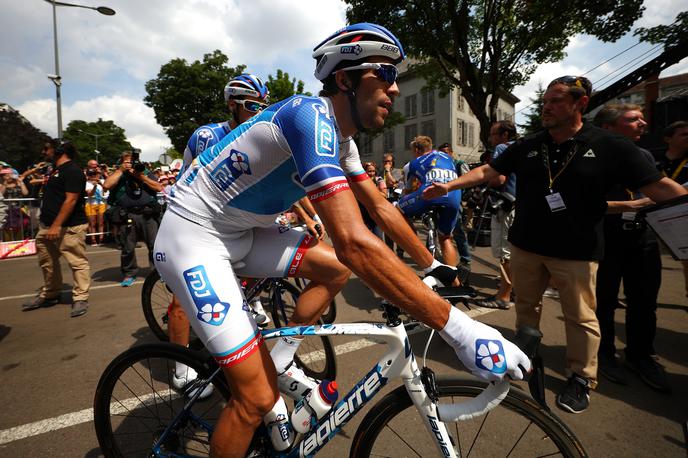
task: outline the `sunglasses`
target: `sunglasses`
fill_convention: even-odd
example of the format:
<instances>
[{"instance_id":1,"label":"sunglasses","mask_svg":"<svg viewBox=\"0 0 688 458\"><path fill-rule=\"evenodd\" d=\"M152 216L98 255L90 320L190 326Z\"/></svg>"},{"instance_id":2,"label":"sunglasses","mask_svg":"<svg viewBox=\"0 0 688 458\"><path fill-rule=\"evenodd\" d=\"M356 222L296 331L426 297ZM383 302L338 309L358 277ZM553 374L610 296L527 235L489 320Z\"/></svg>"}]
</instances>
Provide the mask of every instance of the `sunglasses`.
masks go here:
<instances>
[{"instance_id":1,"label":"sunglasses","mask_svg":"<svg viewBox=\"0 0 688 458\"><path fill-rule=\"evenodd\" d=\"M235 100L235 102L243 107L247 111L254 113L262 110L266 108L268 104L261 103L256 101L248 100Z\"/></svg>"},{"instance_id":2,"label":"sunglasses","mask_svg":"<svg viewBox=\"0 0 688 458\"><path fill-rule=\"evenodd\" d=\"M372 69L374 74L380 79L385 81L387 84L391 85L395 83L397 79L398 75L398 71L395 65L386 63L365 63L355 66L342 68L341 71L365 69Z\"/></svg>"},{"instance_id":3,"label":"sunglasses","mask_svg":"<svg viewBox=\"0 0 688 458\"><path fill-rule=\"evenodd\" d=\"M548 84L548 88L556 84L563 84L572 87L577 87L585 90L587 96L590 96L592 91L592 83L586 77L568 75L557 78Z\"/></svg>"}]
</instances>

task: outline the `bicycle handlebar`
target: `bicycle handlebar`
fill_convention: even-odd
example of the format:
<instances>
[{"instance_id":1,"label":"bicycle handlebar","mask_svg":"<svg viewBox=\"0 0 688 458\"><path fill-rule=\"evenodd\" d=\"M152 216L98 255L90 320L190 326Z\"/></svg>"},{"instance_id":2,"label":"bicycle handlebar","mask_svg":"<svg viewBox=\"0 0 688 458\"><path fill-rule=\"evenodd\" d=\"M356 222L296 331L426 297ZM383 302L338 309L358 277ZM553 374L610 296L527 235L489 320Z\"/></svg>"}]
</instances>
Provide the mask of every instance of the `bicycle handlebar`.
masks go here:
<instances>
[{"instance_id":1,"label":"bicycle handlebar","mask_svg":"<svg viewBox=\"0 0 688 458\"><path fill-rule=\"evenodd\" d=\"M497 407L506 396L510 388L510 384L508 380L504 380L494 383L490 383L486 389L476 397L468 401L452 404L440 404L437 406L438 420L443 421L451 422L469 420L483 415Z\"/></svg>"}]
</instances>

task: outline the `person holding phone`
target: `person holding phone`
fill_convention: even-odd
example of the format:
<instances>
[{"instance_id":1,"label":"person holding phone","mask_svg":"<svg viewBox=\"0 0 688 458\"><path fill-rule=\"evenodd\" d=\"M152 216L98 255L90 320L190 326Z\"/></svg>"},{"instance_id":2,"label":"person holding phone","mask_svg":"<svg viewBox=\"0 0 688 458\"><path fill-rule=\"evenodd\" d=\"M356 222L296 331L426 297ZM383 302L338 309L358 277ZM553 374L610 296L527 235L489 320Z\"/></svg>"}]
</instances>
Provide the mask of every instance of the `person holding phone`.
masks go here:
<instances>
[{"instance_id":1,"label":"person holding phone","mask_svg":"<svg viewBox=\"0 0 688 458\"><path fill-rule=\"evenodd\" d=\"M113 207L111 211L111 224L119 226L118 241L121 251L121 269L123 276L121 286L126 287L133 285L138 271L135 249L140 235L147 247L150 265L153 265L152 258L153 248L159 224L160 210L156 194L163 191L163 186L155 179L152 174L139 159L139 151L126 151L121 155L120 166L103 182L103 189L110 192L108 203Z\"/></svg>"}]
</instances>

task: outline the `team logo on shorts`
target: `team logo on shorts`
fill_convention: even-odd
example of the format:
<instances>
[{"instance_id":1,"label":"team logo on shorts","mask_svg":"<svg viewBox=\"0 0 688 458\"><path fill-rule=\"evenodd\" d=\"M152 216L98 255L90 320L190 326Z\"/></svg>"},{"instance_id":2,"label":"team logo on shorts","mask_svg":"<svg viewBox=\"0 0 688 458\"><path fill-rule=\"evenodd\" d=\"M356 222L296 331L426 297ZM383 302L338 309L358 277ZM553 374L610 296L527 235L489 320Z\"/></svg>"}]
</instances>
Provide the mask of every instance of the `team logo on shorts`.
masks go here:
<instances>
[{"instance_id":1,"label":"team logo on shorts","mask_svg":"<svg viewBox=\"0 0 688 458\"><path fill-rule=\"evenodd\" d=\"M506 359L503 347L502 342L498 340L477 339L475 344L476 346L476 366L481 369L497 374L505 373L507 368Z\"/></svg>"},{"instance_id":2,"label":"team logo on shorts","mask_svg":"<svg viewBox=\"0 0 688 458\"><path fill-rule=\"evenodd\" d=\"M201 321L211 325L218 326L222 324L227 314L231 304L220 301L210 283L205 270L204 266L200 265L184 271L183 275L188 288L197 310L197 318Z\"/></svg>"}]
</instances>

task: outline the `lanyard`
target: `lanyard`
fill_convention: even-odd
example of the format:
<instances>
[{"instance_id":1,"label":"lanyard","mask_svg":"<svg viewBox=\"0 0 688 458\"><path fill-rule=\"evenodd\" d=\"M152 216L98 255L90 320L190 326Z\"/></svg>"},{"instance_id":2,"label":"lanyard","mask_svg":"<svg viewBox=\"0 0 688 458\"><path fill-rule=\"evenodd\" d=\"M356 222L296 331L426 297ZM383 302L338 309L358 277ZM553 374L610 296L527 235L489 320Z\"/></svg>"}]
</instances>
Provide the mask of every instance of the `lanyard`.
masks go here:
<instances>
[{"instance_id":1,"label":"lanyard","mask_svg":"<svg viewBox=\"0 0 688 458\"><path fill-rule=\"evenodd\" d=\"M549 187L550 193L553 193L553 186L554 182L561 174L564 171L578 151L578 145L579 144L575 143L569 152L566 161L562 167L554 177L552 176L549 158L549 148L547 144L543 142L542 147L542 155L544 164L547 169L549 181Z\"/></svg>"},{"instance_id":2,"label":"lanyard","mask_svg":"<svg viewBox=\"0 0 688 458\"><path fill-rule=\"evenodd\" d=\"M672 181L673 180L677 180L676 179L680 173L681 169L685 166L688 161L688 157L685 157L680 163L671 176Z\"/></svg>"}]
</instances>

